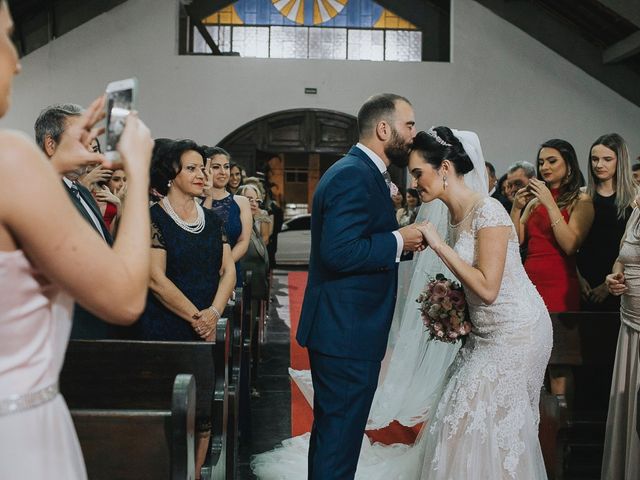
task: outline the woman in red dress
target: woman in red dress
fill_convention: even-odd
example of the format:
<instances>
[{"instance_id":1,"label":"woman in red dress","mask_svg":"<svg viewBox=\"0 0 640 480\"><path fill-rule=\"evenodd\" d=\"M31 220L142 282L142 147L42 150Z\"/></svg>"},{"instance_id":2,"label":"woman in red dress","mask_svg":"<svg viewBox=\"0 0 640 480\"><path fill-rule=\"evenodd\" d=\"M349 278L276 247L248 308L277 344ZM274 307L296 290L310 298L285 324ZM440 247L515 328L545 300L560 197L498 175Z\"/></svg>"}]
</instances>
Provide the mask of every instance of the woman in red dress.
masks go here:
<instances>
[{"instance_id":1,"label":"woman in red dress","mask_svg":"<svg viewBox=\"0 0 640 480\"><path fill-rule=\"evenodd\" d=\"M576 267L576 253L589 232L594 216L592 199L581 190L583 181L574 147L564 140L554 139L542 144L537 157L537 178L531 179L529 185L519 190L515 197L511 215L517 230L521 245L526 244L527 254L524 266L527 273L551 312L575 311L580 309L580 290ZM566 389L566 372L556 371L550 368L552 393L563 396Z\"/></svg>"},{"instance_id":2,"label":"woman in red dress","mask_svg":"<svg viewBox=\"0 0 640 480\"><path fill-rule=\"evenodd\" d=\"M118 224L122 211L122 207L126 193L126 176L124 170L119 169L112 170L106 170L109 178L105 181L101 181L91 184L91 191L102 215L105 224L114 238L116 234ZM100 165L94 171L100 169L104 171Z\"/></svg>"}]
</instances>

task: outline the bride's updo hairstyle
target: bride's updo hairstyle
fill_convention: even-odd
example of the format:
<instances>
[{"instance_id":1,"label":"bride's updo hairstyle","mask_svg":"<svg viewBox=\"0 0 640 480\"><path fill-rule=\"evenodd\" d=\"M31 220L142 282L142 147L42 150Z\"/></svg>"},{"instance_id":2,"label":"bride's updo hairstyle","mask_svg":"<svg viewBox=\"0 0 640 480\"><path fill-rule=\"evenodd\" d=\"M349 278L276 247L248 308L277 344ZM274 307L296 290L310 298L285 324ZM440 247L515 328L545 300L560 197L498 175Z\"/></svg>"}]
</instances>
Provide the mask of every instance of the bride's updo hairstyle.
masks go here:
<instances>
[{"instance_id":1,"label":"bride's updo hairstyle","mask_svg":"<svg viewBox=\"0 0 640 480\"><path fill-rule=\"evenodd\" d=\"M424 160L436 169L440 168L442 163L446 158L453 164L458 175L463 175L473 170L474 166L472 161L467 154L460 141L453 133L450 128L443 126L433 127L427 132L423 131L418 132L413 141L410 148L420 153Z\"/></svg>"}]
</instances>

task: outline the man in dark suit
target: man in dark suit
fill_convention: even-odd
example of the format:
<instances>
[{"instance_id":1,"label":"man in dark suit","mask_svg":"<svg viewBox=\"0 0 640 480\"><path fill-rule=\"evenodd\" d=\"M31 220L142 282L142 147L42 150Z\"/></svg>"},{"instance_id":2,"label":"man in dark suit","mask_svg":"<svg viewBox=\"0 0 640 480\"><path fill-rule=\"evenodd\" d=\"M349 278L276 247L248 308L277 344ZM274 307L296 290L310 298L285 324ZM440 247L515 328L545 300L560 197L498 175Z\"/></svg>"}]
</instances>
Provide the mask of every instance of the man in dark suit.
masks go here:
<instances>
[{"instance_id":1,"label":"man in dark suit","mask_svg":"<svg viewBox=\"0 0 640 480\"><path fill-rule=\"evenodd\" d=\"M72 172L62 171L61 165L65 164L56 157L57 146L66 129L82 112L82 107L74 104L63 104L50 106L41 111L34 125L36 141L60 175L71 200L84 218L110 246L113 242L110 233L103 220L98 206L89 190L76 180L83 172L76 171ZM99 319L77 304L75 306L71 338L92 339L99 339L108 338L112 335L113 327Z\"/></svg>"},{"instance_id":2,"label":"man in dark suit","mask_svg":"<svg viewBox=\"0 0 640 480\"><path fill-rule=\"evenodd\" d=\"M412 224L399 230L390 196L391 180L386 169L392 163L405 167L408 160L409 146L415 134L414 112L407 99L393 94L379 94L367 100L358 113L359 143L325 173L318 183L313 200L311 227L311 252L308 281L297 336L299 344L308 348L314 391L314 418L309 451L309 480L350 479L354 477L364 432L385 351L396 299L397 265L403 251L415 251L422 248L422 236Z\"/></svg>"}]
</instances>

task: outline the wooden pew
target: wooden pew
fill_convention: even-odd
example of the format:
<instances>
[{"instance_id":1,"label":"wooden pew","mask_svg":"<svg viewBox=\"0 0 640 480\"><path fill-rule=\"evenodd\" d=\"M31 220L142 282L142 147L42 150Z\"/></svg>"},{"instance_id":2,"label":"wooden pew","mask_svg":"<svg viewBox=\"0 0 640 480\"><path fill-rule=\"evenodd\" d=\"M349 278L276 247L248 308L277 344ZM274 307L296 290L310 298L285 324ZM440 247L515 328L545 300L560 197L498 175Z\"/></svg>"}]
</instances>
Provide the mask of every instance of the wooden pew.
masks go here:
<instances>
[{"instance_id":1,"label":"wooden pew","mask_svg":"<svg viewBox=\"0 0 640 480\"><path fill-rule=\"evenodd\" d=\"M230 320L231 339L229 351L228 370L228 392L229 404L227 420L227 439L226 450L227 454L226 473L228 479L236 479L237 471L239 444L239 422L241 417L240 406L240 395L242 364L242 350L243 332L242 311L243 305L242 288L237 288L234 300L229 302L225 310L225 317Z\"/></svg>"},{"instance_id":2,"label":"wooden pew","mask_svg":"<svg viewBox=\"0 0 640 480\"><path fill-rule=\"evenodd\" d=\"M603 450L604 436L612 375L620 323L619 314L615 312L563 312L551 314L554 333L553 351L549 365L569 366L573 374L574 384L567 387L574 392L568 397L573 401L567 406L546 390L542 391L540 438L549 476L558 480L566 478L599 478Z\"/></svg>"},{"instance_id":3,"label":"wooden pew","mask_svg":"<svg viewBox=\"0 0 640 480\"><path fill-rule=\"evenodd\" d=\"M243 290L245 299L244 316L245 329L248 331L248 347L249 351L245 354L250 356L250 372L251 384L255 385L258 378L260 351L260 330L259 323L260 301L253 298L251 283L253 272L249 271L245 271L245 281Z\"/></svg>"},{"instance_id":4,"label":"wooden pew","mask_svg":"<svg viewBox=\"0 0 640 480\"><path fill-rule=\"evenodd\" d=\"M211 437L206 460L201 472L203 480L217 480L226 478L227 466L227 423L229 404L227 391L229 350L231 343L228 320L224 318L218 322L215 342L160 342L113 340L72 340L69 344L60 380L61 391L71 409L146 410L169 410L174 378L179 373L193 374L196 382L196 424L211 423Z\"/></svg>"},{"instance_id":5,"label":"wooden pew","mask_svg":"<svg viewBox=\"0 0 640 480\"><path fill-rule=\"evenodd\" d=\"M152 479L191 480L195 478L194 443L196 385L192 375L179 374L175 377L170 410L106 410L71 409L71 413L82 449L89 477L93 480L109 480L114 479L127 480Z\"/></svg>"},{"instance_id":6,"label":"wooden pew","mask_svg":"<svg viewBox=\"0 0 640 480\"><path fill-rule=\"evenodd\" d=\"M254 320L252 306L252 290L251 286L252 272L247 270L245 277L242 291L243 299L242 320L243 324L243 331L242 354L243 358L242 368L240 408L241 413L240 422L240 429L242 436L246 439L250 439L252 427L250 403L251 397L251 386L257 381L257 366L258 358L253 356L253 347L252 343L254 324ZM255 369L254 362L256 363Z\"/></svg>"}]
</instances>

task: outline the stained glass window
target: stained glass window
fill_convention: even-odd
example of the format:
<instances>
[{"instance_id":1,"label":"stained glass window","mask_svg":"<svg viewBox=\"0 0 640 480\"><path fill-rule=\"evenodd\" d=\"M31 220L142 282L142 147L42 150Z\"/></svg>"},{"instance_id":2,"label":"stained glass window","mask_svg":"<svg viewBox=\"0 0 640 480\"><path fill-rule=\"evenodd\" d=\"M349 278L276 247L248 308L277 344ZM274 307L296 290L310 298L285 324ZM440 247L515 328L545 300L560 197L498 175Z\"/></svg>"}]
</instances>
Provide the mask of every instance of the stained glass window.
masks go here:
<instances>
[{"instance_id":1,"label":"stained glass window","mask_svg":"<svg viewBox=\"0 0 640 480\"><path fill-rule=\"evenodd\" d=\"M422 32L409 22L380 6L372 0L238 0L202 21L222 54L264 58L332 59L387 61L422 61ZM211 53L211 50L198 31L194 29L193 53Z\"/></svg>"}]
</instances>

